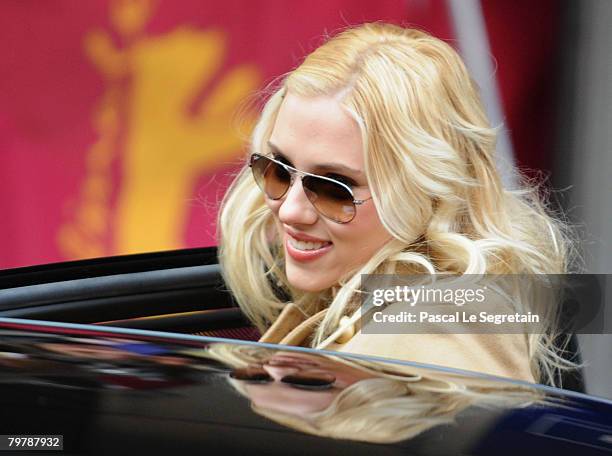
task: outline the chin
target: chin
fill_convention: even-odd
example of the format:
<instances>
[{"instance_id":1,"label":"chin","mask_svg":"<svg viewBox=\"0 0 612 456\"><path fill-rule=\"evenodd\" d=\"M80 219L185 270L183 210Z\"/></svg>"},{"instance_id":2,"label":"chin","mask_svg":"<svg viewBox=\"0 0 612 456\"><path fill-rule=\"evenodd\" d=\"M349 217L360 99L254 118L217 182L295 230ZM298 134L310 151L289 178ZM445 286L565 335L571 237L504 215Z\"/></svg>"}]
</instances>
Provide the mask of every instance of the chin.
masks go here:
<instances>
[{"instance_id":1,"label":"chin","mask_svg":"<svg viewBox=\"0 0 612 456\"><path fill-rule=\"evenodd\" d=\"M335 282L328 276L321 274L310 274L300 271L293 271L289 267L286 271L288 281L291 285L294 288L304 292L320 292L329 289Z\"/></svg>"}]
</instances>

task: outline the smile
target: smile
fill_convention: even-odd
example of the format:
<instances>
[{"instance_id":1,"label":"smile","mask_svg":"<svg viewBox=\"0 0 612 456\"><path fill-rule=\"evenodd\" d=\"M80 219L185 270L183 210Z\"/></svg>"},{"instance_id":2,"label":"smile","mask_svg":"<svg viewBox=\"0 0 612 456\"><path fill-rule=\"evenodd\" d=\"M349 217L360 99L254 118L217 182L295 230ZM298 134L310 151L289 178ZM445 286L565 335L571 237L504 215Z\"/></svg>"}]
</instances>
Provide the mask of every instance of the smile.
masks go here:
<instances>
[{"instance_id":1,"label":"smile","mask_svg":"<svg viewBox=\"0 0 612 456\"><path fill-rule=\"evenodd\" d=\"M288 255L296 261L310 261L318 258L328 252L332 248L333 244L325 241L321 242L306 241L298 240L287 234L285 244Z\"/></svg>"},{"instance_id":2,"label":"smile","mask_svg":"<svg viewBox=\"0 0 612 456\"><path fill-rule=\"evenodd\" d=\"M292 246L299 250L305 251L316 250L321 248L332 243L327 242L317 242L303 241L297 240L289 236L288 241Z\"/></svg>"}]
</instances>

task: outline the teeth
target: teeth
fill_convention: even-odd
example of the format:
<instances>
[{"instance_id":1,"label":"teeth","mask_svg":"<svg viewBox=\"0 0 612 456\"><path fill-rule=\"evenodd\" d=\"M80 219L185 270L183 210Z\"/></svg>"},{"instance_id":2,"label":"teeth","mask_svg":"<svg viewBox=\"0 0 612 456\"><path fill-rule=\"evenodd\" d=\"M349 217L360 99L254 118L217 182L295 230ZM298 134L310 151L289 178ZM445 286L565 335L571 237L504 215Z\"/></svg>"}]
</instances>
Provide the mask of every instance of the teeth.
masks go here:
<instances>
[{"instance_id":1,"label":"teeth","mask_svg":"<svg viewBox=\"0 0 612 456\"><path fill-rule=\"evenodd\" d=\"M312 242L300 241L293 238L289 236L288 240L291 246L299 250L314 250L319 249L329 244L328 242Z\"/></svg>"}]
</instances>

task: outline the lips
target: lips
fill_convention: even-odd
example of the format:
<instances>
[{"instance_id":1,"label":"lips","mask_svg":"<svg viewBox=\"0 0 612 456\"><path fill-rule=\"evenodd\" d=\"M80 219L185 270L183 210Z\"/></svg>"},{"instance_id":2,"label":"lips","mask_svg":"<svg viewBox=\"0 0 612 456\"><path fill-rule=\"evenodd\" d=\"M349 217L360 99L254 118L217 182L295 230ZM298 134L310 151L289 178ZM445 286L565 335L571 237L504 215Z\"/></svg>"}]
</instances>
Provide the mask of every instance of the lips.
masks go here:
<instances>
[{"instance_id":1,"label":"lips","mask_svg":"<svg viewBox=\"0 0 612 456\"><path fill-rule=\"evenodd\" d=\"M323 239L317 238L303 233L299 233L294 231L290 229L285 228L285 230L289 236L299 241L309 242L320 243L325 243L330 242L330 241Z\"/></svg>"},{"instance_id":2,"label":"lips","mask_svg":"<svg viewBox=\"0 0 612 456\"><path fill-rule=\"evenodd\" d=\"M304 262L312 261L319 258L332 249L333 245L330 241L323 240L309 236L295 233L287 231L285 243L287 254L293 259L297 261Z\"/></svg>"}]
</instances>

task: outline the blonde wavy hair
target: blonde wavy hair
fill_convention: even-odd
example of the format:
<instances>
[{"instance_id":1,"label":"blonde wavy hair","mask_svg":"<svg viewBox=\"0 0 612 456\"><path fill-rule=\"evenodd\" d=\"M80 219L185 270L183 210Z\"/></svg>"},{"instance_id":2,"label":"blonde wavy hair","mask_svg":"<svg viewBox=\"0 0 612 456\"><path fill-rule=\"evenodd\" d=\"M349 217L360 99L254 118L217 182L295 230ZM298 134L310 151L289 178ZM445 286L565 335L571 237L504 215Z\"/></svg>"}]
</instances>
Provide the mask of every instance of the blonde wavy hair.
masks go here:
<instances>
[{"instance_id":1,"label":"blonde wavy hair","mask_svg":"<svg viewBox=\"0 0 612 456\"><path fill-rule=\"evenodd\" d=\"M330 39L305 58L302 64L282 78L266 102L252 135L249 153L264 153L285 94L290 93L305 97L334 96L359 125L365 158L365 172L381 222L393 238L365 264L342 277L339 290L310 293L291 288L284 271L284 259L272 213L246 165L238 174L223 199L218 222L219 240L219 259L225 281L244 312L262 332L274 321L284 304L280 289L309 316L323 308L328 309L312 340L312 346L322 348L328 345L343 316L353 314L357 309L355 293L360 287L360 274L433 274L442 272L460 274L566 274L571 245L564 224L550 214L536 185L525 184L514 190L503 189L495 162L496 129L488 123L477 89L459 55L448 44L421 31L383 23L369 23L345 30ZM536 380L557 384L559 369L571 366L560 355L558 334L553 320L545 333L528 335L530 362Z\"/></svg>"},{"instance_id":2,"label":"blonde wavy hair","mask_svg":"<svg viewBox=\"0 0 612 456\"><path fill-rule=\"evenodd\" d=\"M323 411L307 414L290 414L251 405L253 411L277 423L302 432L319 436L384 444L400 442L414 437L438 425L454 423L457 415L470 407L497 411L530 406L555 406L560 404L544 402L542 395L533 390L523 389L491 389L477 390L463 387L457 383L455 388L444 391L435 391L419 388L401 381L385 378L374 378L360 381L346 388ZM248 398L248 394L241 383L230 378L230 382L239 393Z\"/></svg>"}]
</instances>

